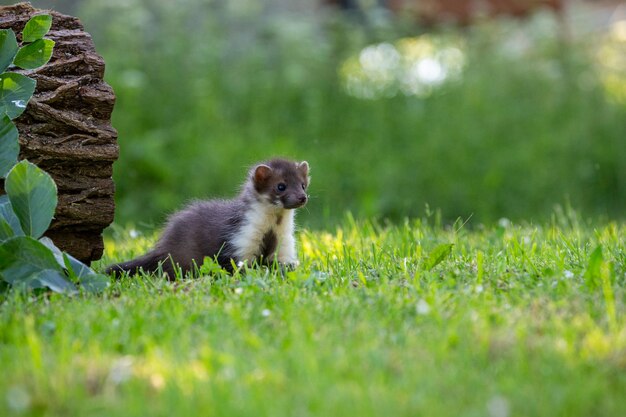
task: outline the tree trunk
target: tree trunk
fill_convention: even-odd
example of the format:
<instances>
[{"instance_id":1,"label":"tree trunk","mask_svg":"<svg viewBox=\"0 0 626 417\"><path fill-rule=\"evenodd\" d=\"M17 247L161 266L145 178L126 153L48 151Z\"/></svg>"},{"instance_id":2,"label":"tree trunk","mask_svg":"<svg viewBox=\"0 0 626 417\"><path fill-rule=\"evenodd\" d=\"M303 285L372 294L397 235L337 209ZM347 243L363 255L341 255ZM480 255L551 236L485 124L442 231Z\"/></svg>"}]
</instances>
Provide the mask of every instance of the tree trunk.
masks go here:
<instances>
[{"instance_id":1,"label":"tree trunk","mask_svg":"<svg viewBox=\"0 0 626 417\"><path fill-rule=\"evenodd\" d=\"M91 36L83 30L83 26L78 19L55 12L36 10L28 2L15 5L0 8L0 29L12 28L19 40L26 22L35 14L51 13L53 21L51 30L46 37L56 42L51 60L44 66L35 70L22 70L16 71L37 80L36 90L24 113L15 120L19 133L20 159L28 159L49 173L57 184L59 201L52 224L46 235L52 239L58 247L84 262L100 259L104 250L102 232L114 219L114 184L112 178L112 165L118 156L117 134L110 121L115 99L113 89L103 81L105 62L96 52ZM4 192L1 182L0 191Z\"/></svg>"}]
</instances>

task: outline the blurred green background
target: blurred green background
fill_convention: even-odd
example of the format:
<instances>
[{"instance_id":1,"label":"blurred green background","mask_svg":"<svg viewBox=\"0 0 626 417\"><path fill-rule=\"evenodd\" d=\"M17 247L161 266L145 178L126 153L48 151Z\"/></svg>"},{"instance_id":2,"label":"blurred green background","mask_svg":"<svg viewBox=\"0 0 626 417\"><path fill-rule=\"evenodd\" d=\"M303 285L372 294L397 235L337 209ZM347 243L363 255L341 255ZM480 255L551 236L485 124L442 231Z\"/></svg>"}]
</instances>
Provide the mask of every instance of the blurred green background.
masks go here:
<instances>
[{"instance_id":1,"label":"blurred green background","mask_svg":"<svg viewBox=\"0 0 626 417\"><path fill-rule=\"evenodd\" d=\"M305 227L330 227L347 212L397 221L409 216L422 216L429 208L440 209L444 220L472 217L472 223L494 221L504 217L514 220L542 221L550 218L556 205L569 205L588 218L623 218L626 213L626 23L616 12L600 23L573 18L565 24L543 10L521 21L503 18L480 21L470 27L422 27L412 19L374 7L362 13L342 13L306 1L128 0L33 1L35 7L50 7L80 17L107 64L106 79L118 95L112 124L118 129L121 154L115 168L117 210L116 223L152 227L189 199L234 195L250 164L275 155L308 160L312 168L311 202L298 216Z\"/></svg>"}]
</instances>

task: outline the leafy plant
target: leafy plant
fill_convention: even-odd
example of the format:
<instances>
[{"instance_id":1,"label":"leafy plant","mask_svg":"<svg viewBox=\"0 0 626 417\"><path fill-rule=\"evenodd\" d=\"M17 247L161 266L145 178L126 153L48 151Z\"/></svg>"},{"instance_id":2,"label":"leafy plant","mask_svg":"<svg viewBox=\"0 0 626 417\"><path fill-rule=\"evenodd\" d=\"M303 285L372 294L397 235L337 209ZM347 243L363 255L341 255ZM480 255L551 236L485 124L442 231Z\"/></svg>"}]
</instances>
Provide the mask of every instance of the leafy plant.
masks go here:
<instances>
[{"instance_id":1,"label":"leafy plant","mask_svg":"<svg viewBox=\"0 0 626 417\"><path fill-rule=\"evenodd\" d=\"M5 71L13 65L23 69L34 69L46 64L52 55L54 41L43 38L51 28L52 19L50 15L37 15L30 19L22 33L22 47L18 46L15 34L11 29L0 30L0 106L0 178L5 178L6 195L0 196L0 280L15 287L27 289L48 288L56 292L73 293L77 291L76 282L89 291L101 290L108 285L108 278L98 274L75 258L57 248L51 240L43 235L51 223L57 204L57 187L50 175L33 164L25 160L18 162L19 148L18 131L12 120L22 114L35 90L36 81L21 74Z\"/></svg>"}]
</instances>

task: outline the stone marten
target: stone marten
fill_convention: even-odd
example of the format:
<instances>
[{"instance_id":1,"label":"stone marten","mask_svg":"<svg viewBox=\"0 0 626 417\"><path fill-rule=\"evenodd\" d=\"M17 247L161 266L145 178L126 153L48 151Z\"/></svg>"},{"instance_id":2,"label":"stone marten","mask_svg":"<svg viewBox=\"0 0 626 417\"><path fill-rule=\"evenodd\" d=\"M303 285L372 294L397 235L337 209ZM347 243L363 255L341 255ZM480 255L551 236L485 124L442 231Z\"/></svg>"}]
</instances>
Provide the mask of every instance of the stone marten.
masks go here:
<instances>
[{"instance_id":1,"label":"stone marten","mask_svg":"<svg viewBox=\"0 0 626 417\"><path fill-rule=\"evenodd\" d=\"M124 272L135 274L141 270L152 273L160 268L173 280L177 265L185 273L203 264L204 257L215 258L222 268L232 271L232 264L272 264L276 262L282 266L290 268L298 265L294 234L294 210L306 204L308 199L307 190L310 180L308 162L295 162L283 159L274 159L257 165L251 169L238 197L230 200L211 200L194 202L170 217L160 238L153 249L144 255L132 260L109 266L105 271L110 274L120 274Z\"/></svg>"}]
</instances>

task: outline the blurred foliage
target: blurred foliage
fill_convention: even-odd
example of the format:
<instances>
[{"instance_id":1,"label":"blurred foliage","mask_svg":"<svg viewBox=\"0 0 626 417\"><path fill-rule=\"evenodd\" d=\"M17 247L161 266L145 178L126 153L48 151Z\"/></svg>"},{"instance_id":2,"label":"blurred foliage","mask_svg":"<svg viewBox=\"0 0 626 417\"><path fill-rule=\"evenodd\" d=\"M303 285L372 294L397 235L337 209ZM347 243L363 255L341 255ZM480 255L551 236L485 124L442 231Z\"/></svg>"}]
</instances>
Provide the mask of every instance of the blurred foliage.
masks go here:
<instances>
[{"instance_id":1,"label":"blurred foliage","mask_svg":"<svg viewBox=\"0 0 626 417\"><path fill-rule=\"evenodd\" d=\"M232 196L250 164L276 154L309 161L312 171L311 201L300 217L303 224L316 227L334 223L348 209L360 216L376 216L394 220L423 214L426 206L441 208L444 219L473 216L473 221L485 222L503 217L536 220L547 219L556 204L569 203L587 216L623 217L626 204L626 105L610 98L597 63L597 38L566 40L550 15L540 14L525 22L504 20L492 21L461 30L443 29L427 34L432 40L439 36L462 39L463 72L426 94L412 95L399 91L366 99L353 96L342 82L342 74L368 45L407 43L401 39L418 39L425 31L380 13L370 19L338 15L321 9L314 13L299 13L268 2L189 0L170 2L143 0L84 0L75 9L107 62L106 77L118 96L113 123L118 130L121 155L115 167L118 203L116 222L158 224L166 214L193 197Z\"/></svg>"}]
</instances>

